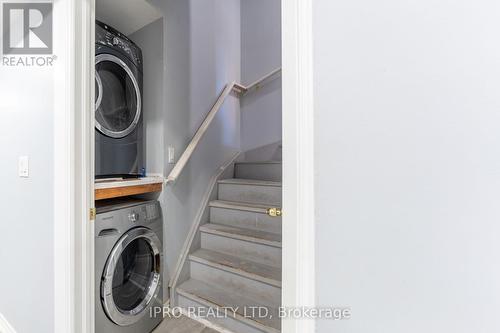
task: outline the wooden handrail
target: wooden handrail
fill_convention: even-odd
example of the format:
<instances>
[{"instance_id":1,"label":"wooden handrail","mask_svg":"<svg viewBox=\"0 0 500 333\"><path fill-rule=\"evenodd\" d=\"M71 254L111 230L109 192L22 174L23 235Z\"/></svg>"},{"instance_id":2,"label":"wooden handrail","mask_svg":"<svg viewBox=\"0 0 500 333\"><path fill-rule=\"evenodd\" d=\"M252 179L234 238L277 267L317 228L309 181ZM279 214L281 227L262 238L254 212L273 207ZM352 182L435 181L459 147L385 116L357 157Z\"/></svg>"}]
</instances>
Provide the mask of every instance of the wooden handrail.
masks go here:
<instances>
[{"instance_id":1,"label":"wooden handrail","mask_svg":"<svg viewBox=\"0 0 500 333\"><path fill-rule=\"evenodd\" d=\"M235 84L235 89L243 96L253 91L259 90L261 87L268 83L276 78L281 75L281 68L277 68L271 72L254 82L247 86L239 85L241 84Z\"/></svg>"},{"instance_id":2,"label":"wooden handrail","mask_svg":"<svg viewBox=\"0 0 500 333\"><path fill-rule=\"evenodd\" d=\"M241 97L252 91L256 91L262 86L278 77L281 73L281 68L278 68L248 86L244 86L235 82L226 85L219 95L215 103L212 107L186 148L166 179L166 183L174 183L182 172L184 168L212 122L218 112L231 92L236 92Z\"/></svg>"}]
</instances>

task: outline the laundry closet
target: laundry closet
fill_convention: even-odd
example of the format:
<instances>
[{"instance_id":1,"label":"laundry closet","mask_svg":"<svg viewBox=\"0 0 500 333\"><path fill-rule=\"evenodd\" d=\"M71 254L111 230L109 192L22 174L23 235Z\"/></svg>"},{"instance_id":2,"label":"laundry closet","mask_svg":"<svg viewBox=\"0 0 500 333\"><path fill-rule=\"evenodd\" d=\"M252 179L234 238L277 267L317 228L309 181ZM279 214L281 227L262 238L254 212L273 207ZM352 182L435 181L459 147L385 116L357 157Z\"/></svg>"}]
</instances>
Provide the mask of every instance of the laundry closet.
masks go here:
<instances>
[{"instance_id":1,"label":"laundry closet","mask_svg":"<svg viewBox=\"0 0 500 333\"><path fill-rule=\"evenodd\" d=\"M164 306L164 279L163 216L160 198L164 180L160 169L154 170L154 165L147 162L151 155L162 155L162 151L151 147L162 147L161 137L154 137L154 132L150 127L152 113L162 111L162 95L158 89L151 89L152 80L162 85L162 45L161 34L151 47L145 44L143 38L137 38L134 33L151 24L160 31L163 27L162 14L144 1L118 1L98 0L96 4L95 49L95 187L96 210L94 250L95 256L95 332L151 332L162 320L161 316L152 317L148 315L151 308ZM158 67L155 73L150 72L151 57Z\"/></svg>"},{"instance_id":2,"label":"laundry closet","mask_svg":"<svg viewBox=\"0 0 500 333\"><path fill-rule=\"evenodd\" d=\"M263 23L275 19L276 31L256 31L250 26L263 16L248 1L246 16L242 14L243 6L240 0L167 0L96 0L95 17L95 186L96 214L94 231L95 275L95 333L149 333L163 320L161 313L151 314L171 301L176 286L189 279L189 254L201 246L200 226L206 222L209 210L222 177L231 178L239 171L243 178L252 178L251 170L247 172L247 165L258 170L268 170L257 186L265 191L261 194L271 202L269 207L281 222L281 85L280 76L281 56L279 4L273 8L277 18L262 19ZM273 279L271 294L279 298L280 269L272 267ZM242 210L266 217L269 212L258 202L253 205ZM260 56L254 52L264 32L275 39L257 49L266 51ZM272 246L279 247L280 225L271 227ZM273 260L255 265L281 265L280 252L272 248ZM248 161L267 161L263 165L243 164ZM251 179L240 186L255 186ZM266 291L268 281L264 279L263 286ZM267 53L274 52L270 62ZM241 99L248 91L249 97Z\"/></svg>"}]
</instances>

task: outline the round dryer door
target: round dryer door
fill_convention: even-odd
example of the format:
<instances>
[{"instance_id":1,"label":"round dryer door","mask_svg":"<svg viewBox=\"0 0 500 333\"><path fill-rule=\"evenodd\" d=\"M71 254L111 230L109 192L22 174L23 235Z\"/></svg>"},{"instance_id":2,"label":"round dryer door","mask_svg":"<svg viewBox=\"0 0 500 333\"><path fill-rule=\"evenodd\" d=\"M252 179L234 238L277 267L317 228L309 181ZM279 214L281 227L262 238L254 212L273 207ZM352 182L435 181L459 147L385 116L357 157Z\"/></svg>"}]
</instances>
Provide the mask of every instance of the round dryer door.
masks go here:
<instances>
[{"instance_id":1,"label":"round dryer door","mask_svg":"<svg viewBox=\"0 0 500 333\"><path fill-rule=\"evenodd\" d=\"M156 234L149 229L140 227L132 229L122 236L113 249L107 261L101 285L101 296L104 309L109 318L118 325L123 326L132 325L141 319L147 312L148 307L156 296L160 285L161 253L161 244Z\"/></svg>"},{"instance_id":2,"label":"round dryer door","mask_svg":"<svg viewBox=\"0 0 500 333\"><path fill-rule=\"evenodd\" d=\"M131 70L124 61L113 55L109 54L101 54L96 56L96 70L95 74L96 78L96 91L95 110L96 128L103 134L113 138L121 138L126 136L134 130L139 120L141 113L141 95L138 81Z\"/></svg>"}]
</instances>

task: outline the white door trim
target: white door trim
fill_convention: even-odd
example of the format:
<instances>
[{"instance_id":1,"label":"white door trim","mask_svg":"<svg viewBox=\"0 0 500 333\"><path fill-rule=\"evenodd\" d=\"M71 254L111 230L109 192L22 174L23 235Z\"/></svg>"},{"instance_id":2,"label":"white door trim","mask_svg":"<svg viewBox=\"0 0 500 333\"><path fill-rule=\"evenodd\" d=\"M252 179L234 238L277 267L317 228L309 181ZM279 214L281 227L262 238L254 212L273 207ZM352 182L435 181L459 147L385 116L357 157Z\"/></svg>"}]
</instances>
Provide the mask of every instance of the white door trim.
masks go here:
<instances>
[{"instance_id":1,"label":"white door trim","mask_svg":"<svg viewBox=\"0 0 500 333\"><path fill-rule=\"evenodd\" d=\"M75 105L74 94L75 90L74 63L75 48L74 43L74 30L75 26L73 18L75 0L67 1L54 1L53 9L54 37L54 53L57 57L54 66L54 128L53 132L54 164L53 170L54 184L54 203L53 207L54 221L53 239L54 245L54 333L72 333L74 326L74 305L75 301L74 282L75 275L74 264L74 256L75 244L74 240L75 204L74 170L75 166L74 159L74 111Z\"/></svg>"},{"instance_id":2,"label":"white door trim","mask_svg":"<svg viewBox=\"0 0 500 333\"><path fill-rule=\"evenodd\" d=\"M314 121L313 76L312 0L283 0L282 5L282 25L283 107L282 111L283 125L283 277L282 285L283 305L289 307L315 306L315 217L314 194ZM313 333L315 329L315 321L310 319L300 319L284 318L281 331L288 333Z\"/></svg>"},{"instance_id":3,"label":"white door trim","mask_svg":"<svg viewBox=\"0 0 500 333\"><path fill-rule=\"evenodd\" d=\"M95 40L95 0L82 0L77 10L77 39L79 43L77 49L81 50L79 56L77 64L77 82L79 82L79 105L78 118L81 125L78 138L80 168L77 177L80 187L80 201L82 206L79 212L79 222L76 232L76 238L80 246L77 258L77 276L83 277L79 280L80 300L77 304L77 325L75 329L75 333L93 333L95 329L94 321L95 307L94 262L94 221L90 220L89 212L94 206L94 130L95 126L94 107L95 93L94 89L95 71L95 50L94 46Z\"/></svg>"},{"instance_id":4,"label":"white door trim","mask_svg":"<svg viewBox=\"0 0 500 333\"><path fill-rule=\"evenodd\" d=\"M15 329L13 328L4 316L0 313L0 333L16 333Z\"/></svg>"},{"instance_id":5,"label":"white door trim","mask_svg":"<svg viewBox=\"0 0 500 333\"><path fill-rule=\"evenodd\" d=\"M95 125L94 108L95 92L94 88L95 72L95 0L80 0L76 9L76 19L77 23L76 36L78 53L76 63L76 79L77 85L76 92L78 104L77 115L77 124L81 124L77 131L76 148L79 157L75 160L77 168L76 182L78 186L77 194L81 205L78 210L77 227L75 231L76 241L79 246L76 252L76 276L80 278L76 282L78 293L78 302L76 302L75 333L93 333L95 329L94 321L95 307L94 262L94 221L90 221L90 209L94 207L94 131Z\"/></svg>"},{"instance_id":6,"label":"white door trim","mask_svg":"<svg viewBox=\"0 0 500 333\"><path fill-rule=\"evenodd\" d=\"M73 27L72 44L72 65L73 79L71 92L74 97L73 114L71 167L73 171L72 180L72 193L74 200L72 238L73 253L71 271L73 275L72 284L73 297L72 302L72 328L60 332L83 333L94 333L94 225L90 218L90 209L94 207L94 102L94 58L95 0L70 0L73 5L71 15L68 15L69 26ZM62 311L57 311L57 321L61 321Z\"/></svg>"},{"instance_id":7,"label":"white door trim","mask_svg":"<svg viewBox=\"0 0 500 333\"><path fill-rule=\"evenodd\" d=\"M282 0L283 78L283 219L283 304L288 307L315 306L315 243L314 224L315 220L314 207L314 141L312 31L312 0ZM74 206L75 222L74 235L69 246L75 246L75 260L69 262L64 273L77 278L72 286L82 291L75 295L73 311L72 329L64 332L94 333L93 238L93 224L88 221L88 211L93 205L93 169L94 144L93 139L94 119L91 106L87 103L94 101L93 80L95 0L81 0L73 9L73 15L69 15L77 26L75 33L78 52L73 54L75 68L74 83L75 117L76 121L72 132L75 136L72 146L75 159L71 159L71 166L69 170L74 170L75 183L70 192L77 199ZM314 320L298 320L289 318L283 321L282 331L288 333L314 333L315 324ZM58 306L57 320L61 320L62 308ZM67 300L72 300L70 291ZM55 225L60 226L62 220Z\"/></svg>"}]
</instances>

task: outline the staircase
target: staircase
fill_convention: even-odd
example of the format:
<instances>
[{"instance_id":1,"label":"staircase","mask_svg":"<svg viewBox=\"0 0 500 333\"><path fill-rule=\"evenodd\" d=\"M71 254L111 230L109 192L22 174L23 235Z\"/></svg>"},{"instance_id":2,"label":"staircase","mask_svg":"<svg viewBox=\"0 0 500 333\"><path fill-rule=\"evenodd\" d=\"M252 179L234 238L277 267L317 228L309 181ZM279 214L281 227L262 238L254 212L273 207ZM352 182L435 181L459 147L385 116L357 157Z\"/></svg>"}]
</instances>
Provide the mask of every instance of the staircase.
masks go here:
<instances>
[{"instance_id":1,"label":"staircase","mask_svg":"<svg viewBox=\"0 0 500 333\"><path fill-rule=\"evenodd\" d=\"M282 224L281 217L271 217L268 213L268 208L280 208L282 201L282 162L239 162L234 165L234 178L219 180L217 186L217 200L210 201L208 223L200 225L198 232L199 247L188 255L189 275L185 281L176 287L177 305L185 309L192 307L205 310L197 312L198 316L234 333L276 333L281 331L281 322L278 315L278 309L281 304L281 234ZM228 316L212 316L208 310L217 311L219 315L224 313Z\"/></svg>"}]
</instances>

